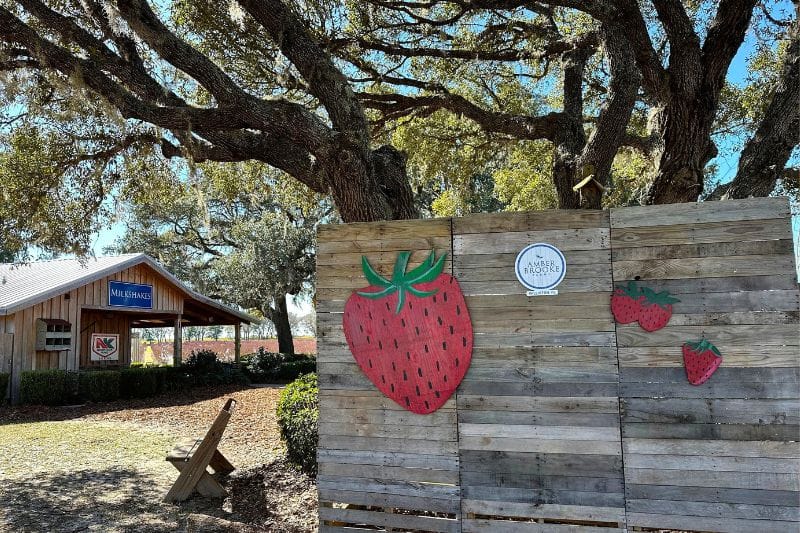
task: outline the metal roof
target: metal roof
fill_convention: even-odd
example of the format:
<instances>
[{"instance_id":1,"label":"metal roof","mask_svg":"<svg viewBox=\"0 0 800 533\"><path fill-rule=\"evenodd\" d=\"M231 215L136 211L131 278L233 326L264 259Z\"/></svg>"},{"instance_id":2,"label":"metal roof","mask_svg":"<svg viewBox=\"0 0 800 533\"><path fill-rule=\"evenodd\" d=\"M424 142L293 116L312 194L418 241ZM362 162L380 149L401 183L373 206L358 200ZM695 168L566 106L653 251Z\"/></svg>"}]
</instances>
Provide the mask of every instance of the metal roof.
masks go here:
<instances>
[{"instance_id":1,"label":"metal roof","mask_svg":"<svg viewBox=\"0 0 800 533\"><path fill-rule=\"evenodd\" d=\"M198 293L190 288L161 266L157 261L144 253L85 259L82 263L79 259L63 259L16 264L10 263L0 263L0 316L13 314L18 311L138 264L146 264L192 299L234 316L248 323L257 323L259 320L245 313Z\"/></svg>"}]
</instances>

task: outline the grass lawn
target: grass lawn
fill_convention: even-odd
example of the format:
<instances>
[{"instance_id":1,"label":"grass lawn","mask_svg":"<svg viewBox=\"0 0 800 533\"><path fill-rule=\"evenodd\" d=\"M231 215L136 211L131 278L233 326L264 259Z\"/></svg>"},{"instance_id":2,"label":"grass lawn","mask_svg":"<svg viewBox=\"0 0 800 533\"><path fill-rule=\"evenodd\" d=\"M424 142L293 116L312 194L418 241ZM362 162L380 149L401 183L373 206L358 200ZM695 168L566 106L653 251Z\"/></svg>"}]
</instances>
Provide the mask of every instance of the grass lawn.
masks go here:
<instances>
[{"instance_id":1,"label":"grass lawn","mask_svg":"<svg viewBox=\"0 0 800 533\"><path fill-rule=\"evenodd\" d=\"M222 389L195 390L148 399L70 407L0 407L0 531L29 532L126 531L185 531L187 515L197 513L233 520L241 520L244 512L250 523L269 524L269 517L252 517L252 512L276 507L247 497L246 493L259 494L261 490L237 490L236 471L231 478L232 497L223 502L195 496L180 505L165 504L161 500L179 473L163 458L176 442L203 435L228 397L237 399L238 404L220 445L222 451L242 473L270 461L279 454L280 444L274 414L279 388ZM304 506L316 510L315 493L312 489L313 499Z\"/></svg>"},{"instance_id":2,"label":"grass lawn","mask_svg":"<svg viewBox=\"0 0 800 533\"><path fill-rule=\"evenodd\" d=\"M0 497L3 502L0 529L11 531L169 531L177 526L179 508L159 502L175 476L163 458L175 439L162 431L151 431L122 422L55 421L26 423L0 426Z\"/></svg>"}]
</instances>

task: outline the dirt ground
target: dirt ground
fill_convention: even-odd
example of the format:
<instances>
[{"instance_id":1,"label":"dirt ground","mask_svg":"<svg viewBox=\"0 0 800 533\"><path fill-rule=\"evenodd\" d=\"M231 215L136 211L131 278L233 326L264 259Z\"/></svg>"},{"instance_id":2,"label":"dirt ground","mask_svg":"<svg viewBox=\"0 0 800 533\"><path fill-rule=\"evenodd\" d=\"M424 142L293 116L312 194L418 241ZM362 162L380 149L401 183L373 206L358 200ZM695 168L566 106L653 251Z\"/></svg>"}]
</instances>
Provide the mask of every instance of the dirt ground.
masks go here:
<instances>
[{"instance_id":1,"label":"dirt ground","mask_svg":"<svg viewBox=\"0 0 800 533\"><path fill-rule=\"evenodd\" d=\"M280 390L277 386L240 390L229 388L197 389L184 393L167 394L155 398L70 407L0 407L0 531L38 532L69 531L136 532L186 531L190 518L204 515L257 526L261 531L292 532L316 531L316 490L313 482L280 460L281 447L275 419L275 407ZM166 504L160 501L178 475L176 470L163 458L176 442L203 435L227 398L237 399L237 406L219 448L238 469L224 481L230 495L224 502L195 497L179 505Z\"/></svg>"}]
</instances>

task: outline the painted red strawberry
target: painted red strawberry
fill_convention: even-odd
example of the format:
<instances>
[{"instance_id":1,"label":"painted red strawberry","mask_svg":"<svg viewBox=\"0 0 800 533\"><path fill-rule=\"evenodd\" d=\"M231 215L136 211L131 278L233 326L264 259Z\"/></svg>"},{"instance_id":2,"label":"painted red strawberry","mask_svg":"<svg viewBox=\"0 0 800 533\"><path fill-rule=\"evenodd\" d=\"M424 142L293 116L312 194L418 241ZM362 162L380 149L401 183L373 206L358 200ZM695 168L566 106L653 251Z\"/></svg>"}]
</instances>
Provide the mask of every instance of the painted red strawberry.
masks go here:
<instances>
[{"instance_id":1,"label":"painted red strawberry","mask_svg":"<svg viewBox=\"0 0 800 533\"><path fill-rule=\"evenodd\" d=\"M672 304L681 301L673 297L666 290L658 293L647 287L642 287L641 290L644 296L638 321L639 325L645 330L650 332L658 330L666 326L670 319L673 311Z\"/></svg>"},{"instance_id":2,"label":"painted red strawberry","mask_svg":"<svg viewBox=\"0 0 800 533\"><path fill-rule=\"evenodd\" d=\"M611 297L611 311L617 323L626 324L634 322L638 320L641 310L641 305L644 297L634 281L630 281L626 286L618 286Z\"/></svg>"},{"instance_id":3,"label":"painted red strawberry","mask_svg":"<svg viewBox=\"0 0 800 533\"><path fill-rule=\"evenodd\" d=\"M688 381L693 385L700 385L707 381L720 365L722 361L721 353L712 343L705 339L694 342L686 342L682 347L685 368Z\"/></svg>"},{"instance_id":4,"label":"painted red strawberry","mask_svg":"<svg viewBox=\"0 0 800 533\"><path fill-rule=\"evenodd\" d=\"M453 393L462 380L470 364L473 344L473 331L466 304L457 280L443 271L445 255L435 258L434 251L421 265L406 273L410 252L399 252L391 281L384 278L373 269L366 258L362 256L362 268L370 286L351 295L345 305L343 320L345 337L358 365L381 392L409 411L420 414L428 414L440 408Z\"/></svg>"}]
</instances>

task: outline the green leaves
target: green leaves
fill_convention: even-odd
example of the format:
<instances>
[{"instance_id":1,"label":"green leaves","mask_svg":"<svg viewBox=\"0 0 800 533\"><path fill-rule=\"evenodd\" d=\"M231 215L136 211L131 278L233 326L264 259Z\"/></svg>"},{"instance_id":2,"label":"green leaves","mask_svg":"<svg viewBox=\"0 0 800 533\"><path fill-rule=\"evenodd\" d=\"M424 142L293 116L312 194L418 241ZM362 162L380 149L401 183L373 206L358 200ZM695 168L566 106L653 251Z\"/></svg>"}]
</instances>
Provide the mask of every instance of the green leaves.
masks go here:
<instances>
[{"instance_id":1,"label":"green leaves","mask_svg":"<svg viewBox=\"0 0 800 533\"><path fill-rule=\"evenodd\" d=\"M425 291L417 289L413 285L434 281L443 271L446 253L436 259L433 249L429 256L418 266L409 272L405 272L412 252L404 251L399 252L394 266L392 279L388 280L379 274L371 265L365 256L362 256L362 267L365 277L371 286L381 287L384 289L376 292L357 291L357 294L370 299L379 299L398 292L398 302L394 313L399 314L405 302L407 293L422 298L436 294L437 290Z\"/></svg>"},{"instance_id":2,"label":"green leaves","mask_svg":"<svg viewBox=\"0 0 800 533\"><path fill-rule=\"evenodd\" d=\"M704 352L708 350L712 351L716 356L721 357L721 353L715 345L706 339L704 338L697 341L692 342L688 340L685 344L698 354L702 354Z\"/></svg>"},{"instance_id":3,"label":"green leaves","mask_svg":"<svg viewBox=\"0 0 800 533\"><path fill-rule=\"evenodd\" d=\"M642 287L641 291L645 298L647 304L656 304L663 308L667 306L680 301L680 300L674 297L667 291L656 292L648 287Z\"/></svg>"}]
</instances>

